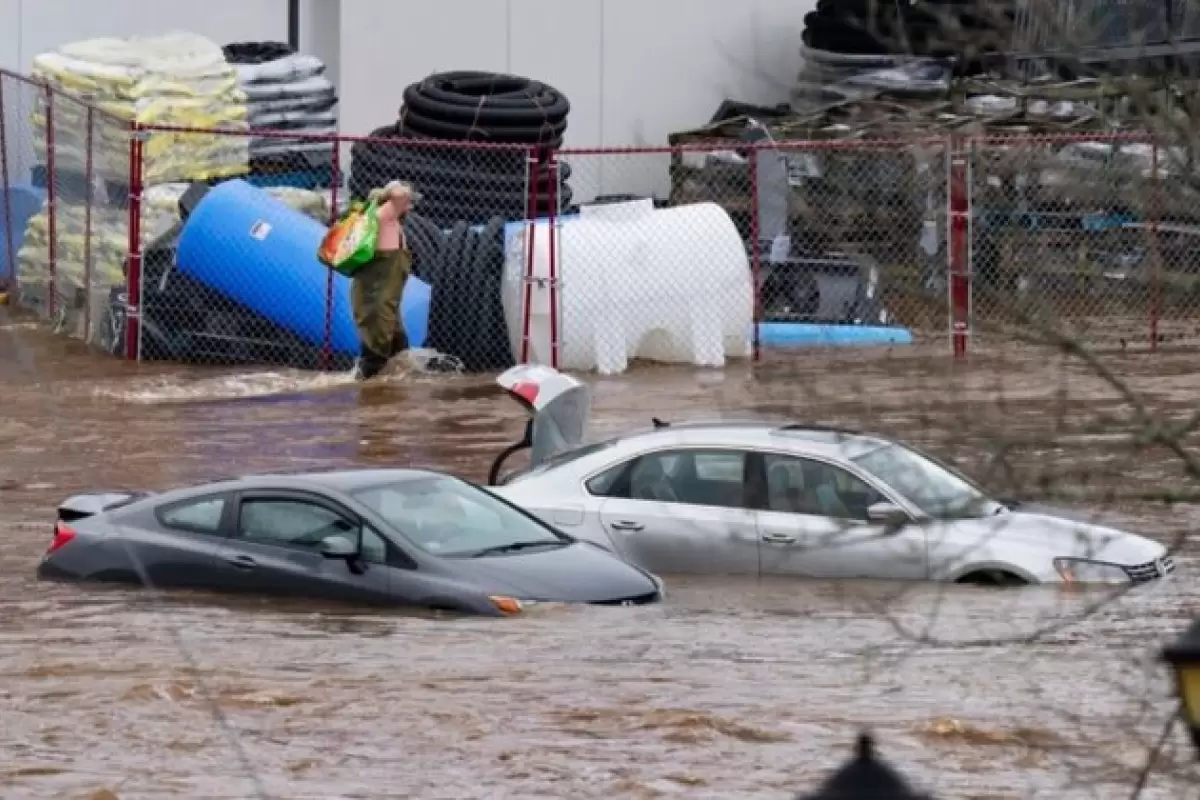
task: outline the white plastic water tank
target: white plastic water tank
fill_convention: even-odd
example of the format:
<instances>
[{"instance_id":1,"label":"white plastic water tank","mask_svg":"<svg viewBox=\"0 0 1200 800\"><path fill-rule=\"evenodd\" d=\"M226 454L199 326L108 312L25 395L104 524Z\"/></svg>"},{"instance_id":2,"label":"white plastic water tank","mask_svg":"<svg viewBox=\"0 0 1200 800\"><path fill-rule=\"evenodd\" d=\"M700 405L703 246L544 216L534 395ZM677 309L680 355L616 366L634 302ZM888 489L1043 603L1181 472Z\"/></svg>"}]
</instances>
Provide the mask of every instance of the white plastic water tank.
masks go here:
<instances>
[{"instance_id":1,"label":"white plastic water tank","mask_svg":"<svg viewBox=\"0 0 1200 800\"><path fill-rule=\"evenodd\" d=\"M595 370L605 375L623 372L632 358L718 367L729 357L749 357L753 312L752 278L744 243L727 211L709 202L658 210L647 200L582 207L580 215L559 219L555 265L558 282L557 319L560 370ZM520 360L525 321L524 304L527 272L533 277L529 317L529 362L551 364L550 224L541 221L522 224L518 234L510 237L506 253L502 298L514 355ZM534 227L531 273L525 242Z\"/></svg>"}]
</instances>

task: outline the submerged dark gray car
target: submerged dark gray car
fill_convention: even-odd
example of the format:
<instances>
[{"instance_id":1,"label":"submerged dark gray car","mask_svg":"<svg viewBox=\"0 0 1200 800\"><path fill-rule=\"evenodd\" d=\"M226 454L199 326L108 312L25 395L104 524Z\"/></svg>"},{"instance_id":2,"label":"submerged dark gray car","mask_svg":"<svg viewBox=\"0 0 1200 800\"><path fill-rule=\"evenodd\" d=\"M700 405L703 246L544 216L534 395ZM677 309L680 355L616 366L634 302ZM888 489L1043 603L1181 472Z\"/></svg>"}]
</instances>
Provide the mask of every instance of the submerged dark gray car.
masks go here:
<instances>
[{"instance_id":1,"label":"submerged dark gray car","mask_svg":"<svg viewBox=\"0 0 1200 800\"><path fill-rule=\"evenodd\" d=\"M158 494L103 492L73 496L60 505L53 538L38 568L39 578L120 582L161 588L182 587L290 595L377 605L397 605L493 615L516 614L536 602L636 605L660 601L663 584L654 576L624 562L597 545L573 539L487 491L452 476L422 470L390 469L334 471L251 476Z\"/></svg>"}]
</instances>

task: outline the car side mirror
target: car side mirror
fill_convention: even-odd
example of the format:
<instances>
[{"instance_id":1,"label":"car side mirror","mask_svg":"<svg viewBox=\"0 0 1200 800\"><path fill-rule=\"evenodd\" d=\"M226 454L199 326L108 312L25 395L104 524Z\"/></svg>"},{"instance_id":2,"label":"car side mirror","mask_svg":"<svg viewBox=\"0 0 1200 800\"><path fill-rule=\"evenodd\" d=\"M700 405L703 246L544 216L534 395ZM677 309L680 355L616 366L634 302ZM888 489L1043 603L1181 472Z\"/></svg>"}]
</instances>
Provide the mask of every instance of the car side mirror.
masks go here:
<instances>
[{"instance_id":1,"label":"car side mirror","mask_svg":"<svg viewBox=\"0 0 1200 800\"><path fill-rule=\"evenodd\" d=\"M334 535L326 538L321 541L319 548L321 555L327 559L346 560L357 558L358 554L358 549L354 542L344 536Z\"/></svg>"},{"instance_id":2,"label":"car side mirror","mask_svg":"<svg viewBox=\"0 0 1200 800\"><path fill-rule=\"evenodd\" d=\"M882 501L873 504L867 508L867 517L870 522L883 524L889 532L897 531L909 522L909 516L902 508L890 502Z\"/></svg>"}]
</instances>

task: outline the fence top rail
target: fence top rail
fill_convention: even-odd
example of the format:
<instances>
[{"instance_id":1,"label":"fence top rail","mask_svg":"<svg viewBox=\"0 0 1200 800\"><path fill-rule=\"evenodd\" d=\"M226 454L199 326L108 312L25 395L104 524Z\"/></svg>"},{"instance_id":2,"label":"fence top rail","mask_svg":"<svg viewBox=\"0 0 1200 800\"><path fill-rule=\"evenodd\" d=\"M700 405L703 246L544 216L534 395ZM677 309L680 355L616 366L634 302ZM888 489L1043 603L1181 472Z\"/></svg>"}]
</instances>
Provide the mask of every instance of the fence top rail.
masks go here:
<instances>
[{"instance_id":1,"label":"fence top rail","mask_svg":"<svg viewBox=\"0 0 1200 800\"><path fill-rule=\"evenodd\" d=\"M96 119L102 119L128 127L132 126L131 121L98 106L93 98L86 95L70 92L38 78L0 67L0 84L8 80L12 80L27 87L44 92L53 97L90 109Z\"/></svg>"},{"instance_id":2,"label":"fence top rail","mask_svg":"<svg viewBox=\"0 0 1200 800\"><path fill-rule=\"evenodd\" d=\"M780 140L736 141L729 139L700 140L671 145L645 146L565 147L555 151L558 156L641 155L668 155L678 153L704 153L719 150L776 150L780 149L801 150L830 150L899 149L917 146L944 146L949 138L944 136L920 136L908 138Z\"/></svg>"},{"instance_id":3,"label":"fence top rail","mask_svg":"<svg viewBox=\"0 0 1200 800\"><path fill-rule=\"evenodd\" d=\"M1086 142L1152 142L1155 137L1150 132L1125 132L1063 133L1020 133L954 137L948 135L874 139L757 141L747 142L717 139L676 145L648 146L564 147L552 151L557 157L623 155L668 155L682 153L708 153L720 150L752 151L757 150L832 151L899 150L916 147L946 147L955 141L985 145L1044 144L1064 144ZM319 134L263 128L211 128L154 124L140 124L137 129L147 132L270 138L283 140L358 143L417 148L526 153L532 156L549 151L537 145L529 144L447 140L338 133L334 134Z\"/></svg>"},{"instance_id":4,"label":"fence top rail","mask_svg":"<svg viewBox=\"0 0 1200 800\"><path fill-rule=\"evenodd\" d=\"M1007 133L1003 134L914 136L909 138L875 138L828 140L823 139L738 141L726 139L716 139L661 146L597 147L565 147L555 151L558 156L644 155L682 153L700 153L732 149L748 151L762 150L827 151L897 150L915 147L946 147L957 141L966 144L1010 145L1015 144L1063 144L1087 142L1111 142L1152 143L1156 138L1154 134L1144 131L1121 132L1029 133Z\"/></svg>"},{"instance_id":5,"label":"fence top rail","mask_svg":"<svg viewBox=\"0 0 1200 800\"><path fill-rule=\"evenodd\" d=\"M1042 133L1024 133L986 134L967 138L969 142L980 144L1002 145L1021 144L1053 144L1057 145L1090 142L1113 143L1152 143L1164 137L1147 131L1113 131L1109 132Z\"/></svg>"},{"instance_id":6,"label":"fence top rail","mask_svg":"<svg viewBox=\"0 0 1200 800\"><path fill-rule=\"evenodd\" d=\"M457 149L467 151L509 152L534 154L546 149L538 145L525 143L503 143L369 135L338 133L311 133L263 128L209 128L193 126L179 126L160 124L138 124L138 131L216 136L269 138L295 141L360 143L434 149Z\"/></svg>"}]
</instances>

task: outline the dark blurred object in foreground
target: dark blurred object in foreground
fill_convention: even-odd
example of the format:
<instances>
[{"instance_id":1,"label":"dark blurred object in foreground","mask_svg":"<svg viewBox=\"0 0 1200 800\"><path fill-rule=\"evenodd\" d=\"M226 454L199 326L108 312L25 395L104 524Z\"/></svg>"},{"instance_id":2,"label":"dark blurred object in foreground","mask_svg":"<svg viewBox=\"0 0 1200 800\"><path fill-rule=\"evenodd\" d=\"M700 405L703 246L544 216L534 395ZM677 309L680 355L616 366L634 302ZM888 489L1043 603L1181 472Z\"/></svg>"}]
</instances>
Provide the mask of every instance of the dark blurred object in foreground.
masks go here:
<instances>
[{"instance_id":1,"label":"dark blurred object in foreground","mask_svg":"<svg viewBox=\"0 0 1200 800\"><path fill-rule=\"evenodd\" d=\"M869 733L863 733L858 737L855 756L830 777L815 793L796 795L796 800L934 800L932 795L916 793L899 773L886 763L876 758L873 738Z\"/></svg>"}]
</instances>

